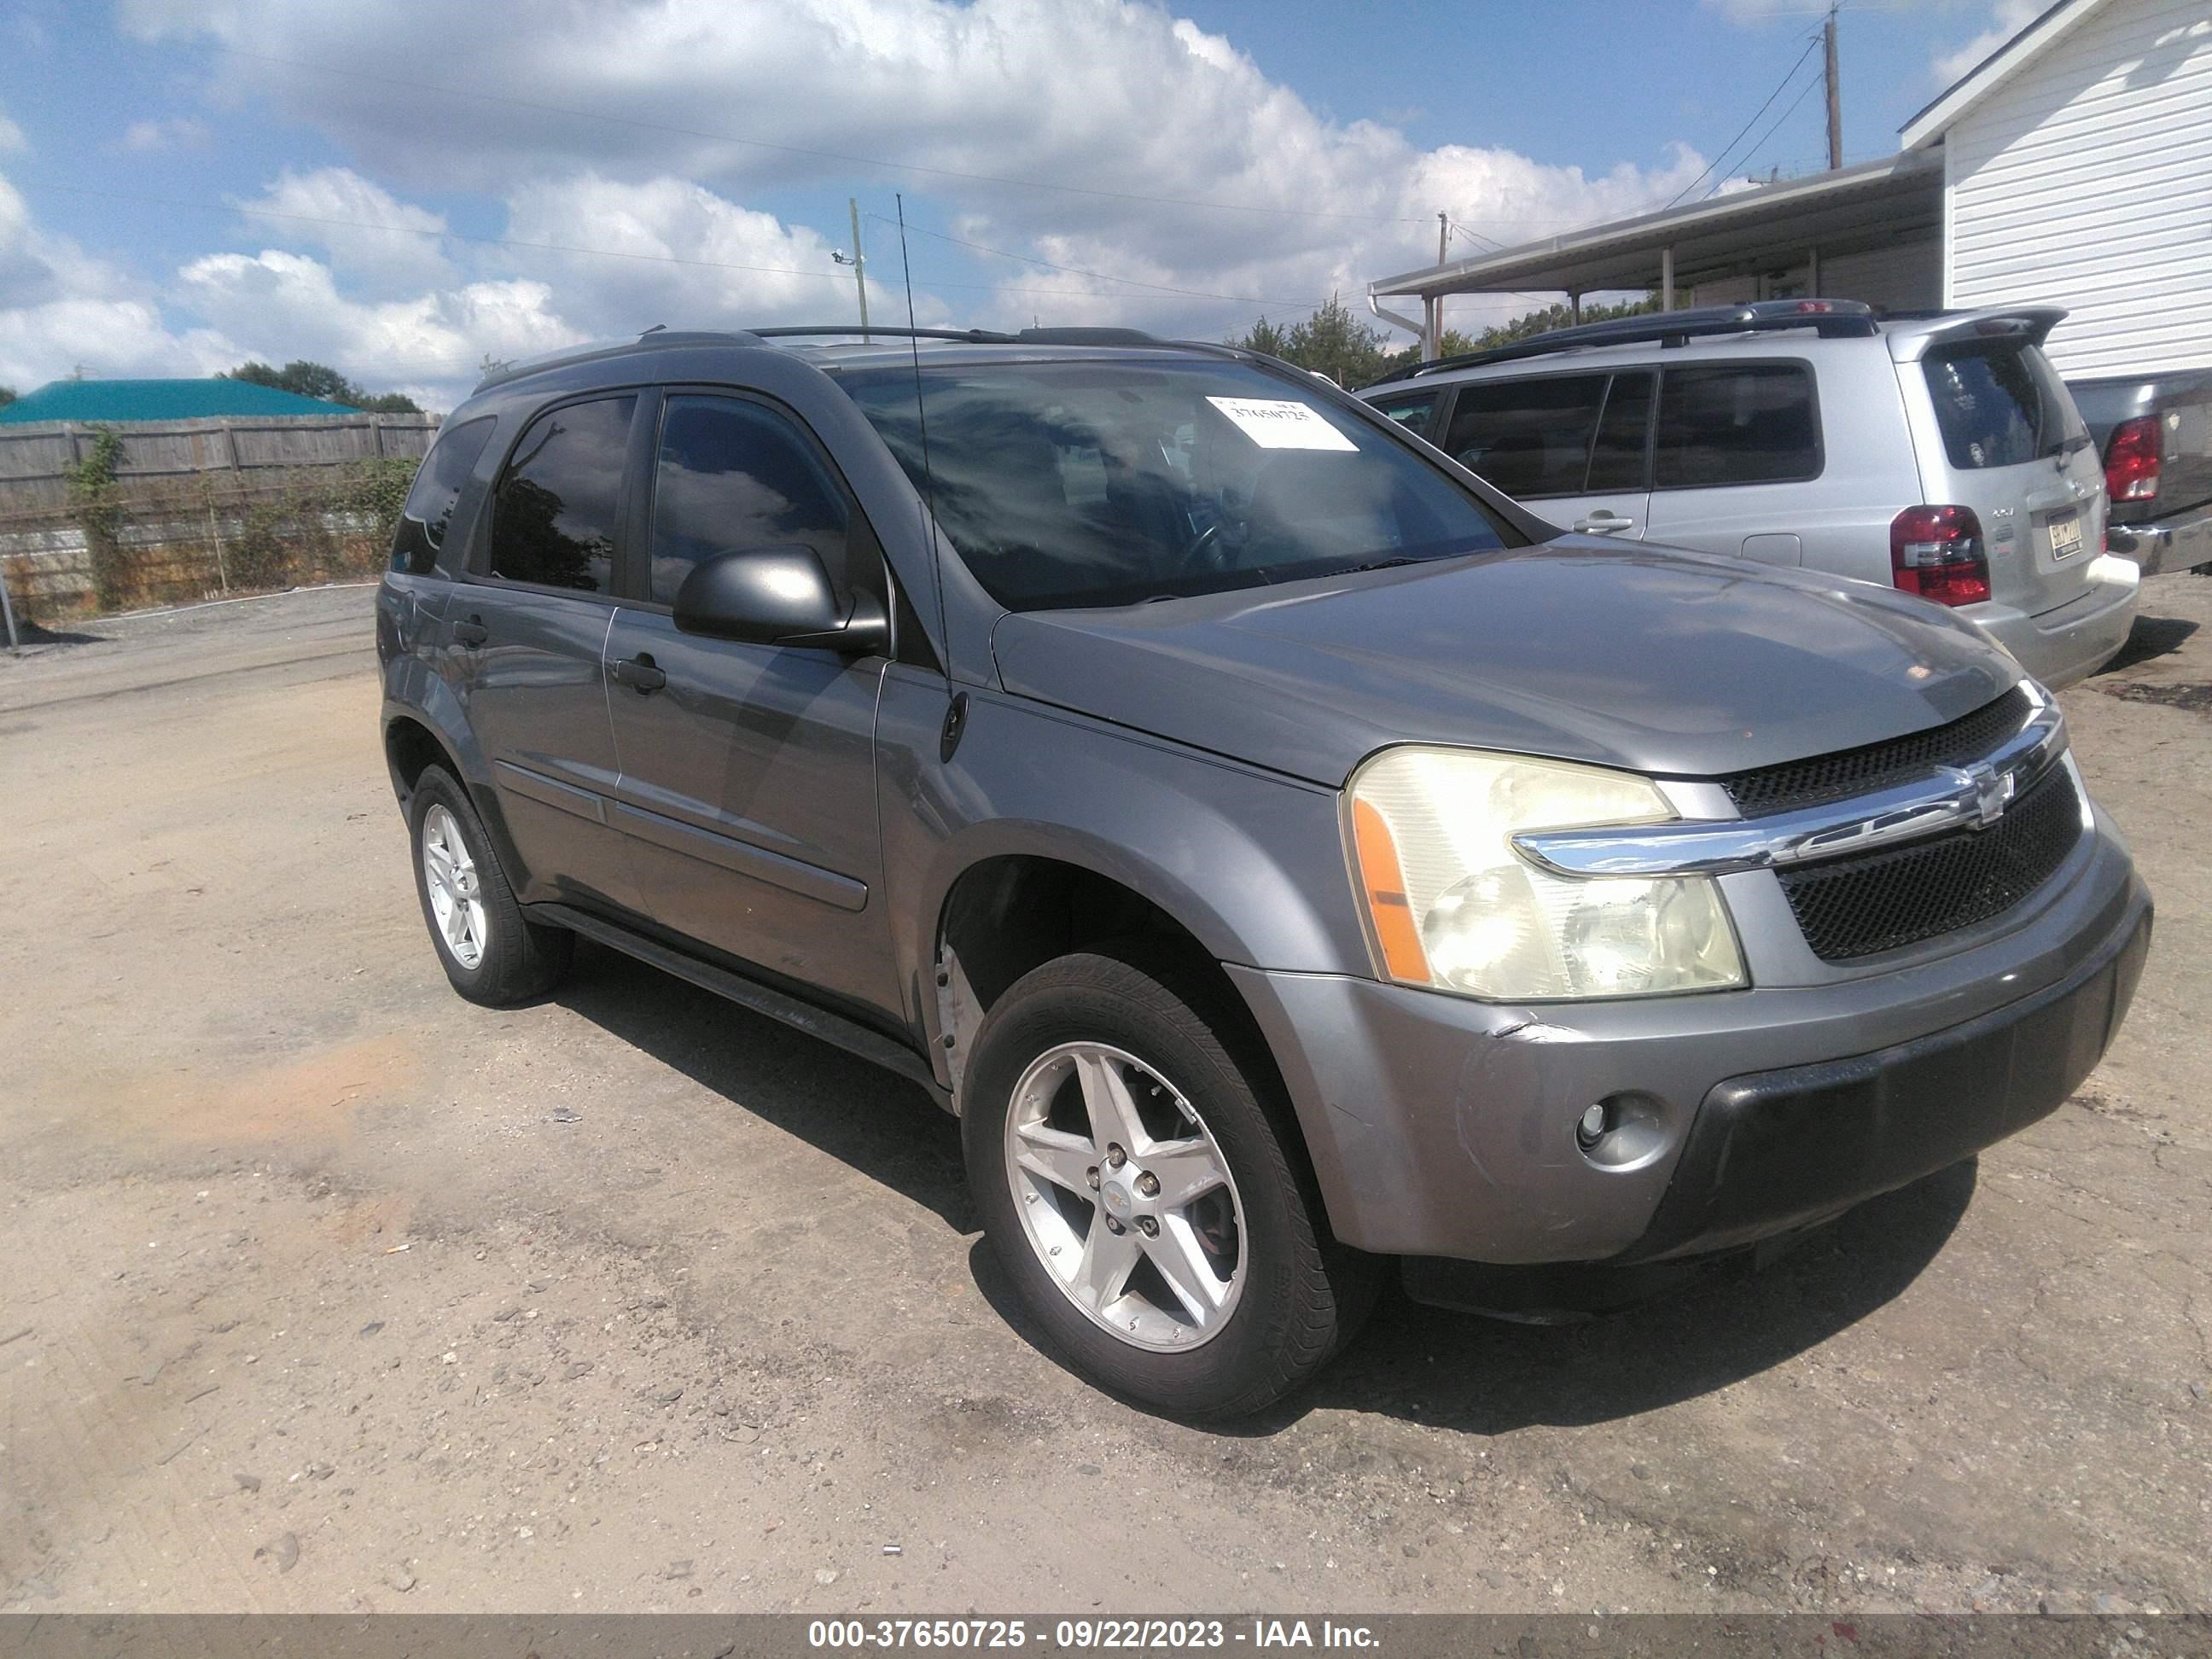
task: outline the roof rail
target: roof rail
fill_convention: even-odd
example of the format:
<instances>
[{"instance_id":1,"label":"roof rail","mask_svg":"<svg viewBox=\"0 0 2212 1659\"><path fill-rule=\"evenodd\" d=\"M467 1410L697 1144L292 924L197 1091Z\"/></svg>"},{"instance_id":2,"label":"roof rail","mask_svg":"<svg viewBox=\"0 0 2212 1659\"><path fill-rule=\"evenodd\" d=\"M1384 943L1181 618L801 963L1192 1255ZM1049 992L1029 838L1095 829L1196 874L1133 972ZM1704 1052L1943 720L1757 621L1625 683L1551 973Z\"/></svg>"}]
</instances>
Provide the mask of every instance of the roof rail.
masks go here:
<instances>
[{"instance_id":1,"label":"roof rail","mask_svg":"<svg viewBox=\"0 0 2212 1659\"><path fill-rule=\"evenodd\" d=\"M1014 343L1016 336L986 330L928 327L862 326L856 325L806 325L773 326L751 331L757 338L768 339L822 337L872 337L878 335L895 339L933 339L975 343Z\"/></svg>"},{"instance_id":2,"label":"roof rail","mask_svg":"<svg viewBox=\"0 0 2212 1659\"><path fill-rule=\"evenodd\" d=\"M596 342L521 360L496 368L484 374L475 389L478 393L503 384L556 368L639 351L714 345L742 347L761 343L757 334L744 331L669 331L665 325L658 325L635 337L618 340Z\"/></svg>"},{"instance_id":3,"label":"roof rail","mask_svg":"<svg viewBox=\"0 0 2212 1659\"><path fill-rule=\"evenodd\" d=\"M1371 386L1409 380L1441 371L1511 361L1586 348L1656 341L1678 346L1692 337L1812 327L1823 337L1865 337L1879 331L1872 307L1859 301L1838 299L1765 301L1735 306L1698 307L1673 312L1644 313L1550 331L1494 349L1407 365L1368 383Z\"/></svg>"}]
</instances>

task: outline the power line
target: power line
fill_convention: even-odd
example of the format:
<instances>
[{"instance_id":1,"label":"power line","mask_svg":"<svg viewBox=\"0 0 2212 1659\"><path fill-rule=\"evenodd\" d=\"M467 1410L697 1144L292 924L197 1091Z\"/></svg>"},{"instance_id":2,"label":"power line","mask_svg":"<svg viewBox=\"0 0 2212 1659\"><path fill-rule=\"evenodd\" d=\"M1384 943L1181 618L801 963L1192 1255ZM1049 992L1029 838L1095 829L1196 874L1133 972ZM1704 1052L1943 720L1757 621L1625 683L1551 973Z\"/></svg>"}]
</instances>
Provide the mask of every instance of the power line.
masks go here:
<instances>
[{"instance_id":1,"label":"power line","mask_svg":"<svg viewBox=\"0 0 2212 1659\"><path fill-rule=\"evenodd\" d=\"M1759 152L1804 101L1814 86L1821 83L1825 76L1818 75L1808 78L1798 95L1746 154L1740 166L1748 166ZM1717 179L1705 198L1708 199L1721 188L1724 179Z\"/></svg>"},{"instance_id":2,"label":"power line","mask_svg":"<svg viewBox=\"0 0 2212 1659\"><path fill-rule=\"evenodd\" d=\"M1715 161L1666 204L1665 210L1679 204L1707 178L1714 175L1729 153L1787 88L1798 70L1821 42L1821 37L1816 33L1809 39L1799 58L1793 63L1767 98L1738 132L1717 155Z\"/></svg>"}]
</instances>

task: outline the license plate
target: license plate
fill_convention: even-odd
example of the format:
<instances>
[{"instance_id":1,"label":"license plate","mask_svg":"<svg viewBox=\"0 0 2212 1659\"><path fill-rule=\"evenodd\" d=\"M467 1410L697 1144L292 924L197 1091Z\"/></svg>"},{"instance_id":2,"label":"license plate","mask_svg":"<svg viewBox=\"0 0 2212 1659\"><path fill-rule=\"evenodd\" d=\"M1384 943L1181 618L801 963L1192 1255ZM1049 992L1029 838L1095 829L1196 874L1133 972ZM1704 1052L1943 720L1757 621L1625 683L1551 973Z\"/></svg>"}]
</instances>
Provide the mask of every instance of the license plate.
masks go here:
<instances>
[{"instance_id":1,"label":"license plate","mask_svg":"<svg viewBox=\"0 0 2212 1659\"><path fill-rule=\"evenodd\" d=\"M2082 548L2081 524L2080 515L2076 514L2051 520L2048 529L2054 562L2063 562L2078 555Z\"/></svg>"}]
</instances>

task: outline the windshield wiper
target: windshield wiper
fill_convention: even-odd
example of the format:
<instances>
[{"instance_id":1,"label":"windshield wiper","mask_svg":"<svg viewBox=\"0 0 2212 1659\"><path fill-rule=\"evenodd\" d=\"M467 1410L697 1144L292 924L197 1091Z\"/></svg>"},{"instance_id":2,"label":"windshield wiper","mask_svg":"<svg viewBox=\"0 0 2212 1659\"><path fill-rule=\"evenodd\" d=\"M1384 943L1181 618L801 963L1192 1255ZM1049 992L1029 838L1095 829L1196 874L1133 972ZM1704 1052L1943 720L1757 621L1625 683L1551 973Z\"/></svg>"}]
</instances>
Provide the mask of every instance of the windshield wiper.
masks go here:
<instances>
[{"instance_id":1,"label":"windshield wiper","mask_svg":"<svg viewBox=\"0 0 2212 1659\"><path fill-rule=\"evenodd\" d=\"M1378 570L1430 562L1426 559L1408 556L1395 556L1388 557L1354 564L1321 573L1322 578Z\"/></svg>"}]
</instances>

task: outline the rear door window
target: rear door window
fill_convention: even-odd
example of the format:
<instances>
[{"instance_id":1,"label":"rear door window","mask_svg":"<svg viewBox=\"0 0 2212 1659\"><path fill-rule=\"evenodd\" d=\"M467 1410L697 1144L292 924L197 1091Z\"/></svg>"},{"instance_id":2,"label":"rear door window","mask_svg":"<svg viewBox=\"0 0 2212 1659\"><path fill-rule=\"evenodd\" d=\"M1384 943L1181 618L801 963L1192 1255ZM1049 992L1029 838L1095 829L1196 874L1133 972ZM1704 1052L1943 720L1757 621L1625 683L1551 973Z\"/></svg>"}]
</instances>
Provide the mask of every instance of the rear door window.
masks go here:
<instances>
[{"instance_id":1,"label":"rear door window","mask_svg":"<svg viewBox=\"0 0 2212 1659\"><path fill-rule=\"evenodd\" d=\"M612 590L620 500L635 396L627 395L559 406L538 416L527 427L501 480L494 508L491 538L491 574L504 580L602 594Z\"/></svg>"},{"instance_id":2,"label":"rear door window","mask_svg":"<svg viewBox=\"0 0 2212 1659\"><path fill-rule=\"evenodd\" d=\"M1801 364L1728 364L1669 368L1662 380L1654 455L1654 486L1658 489L1707 488L1806 480L1820 476L1822 462L1814 382L1810 370Z\"/></svg>"},{"instance_id":3,"label":"rear door window","mask_svg":"<svg viewBox=\"0 0 2212 1659\"><path fill-rule=\"evenodd\" d=\"M486 416L441 432L421 467L406 499L394 538L391 568L395 572L424 574L433 571L462 489L471 473L495 425L495 418Z\"/></svg>"},{"instance_id":4,"label":"rear door window","mask_svg":"<svg viewBox=\"0 0 2212 1659\"><path fill-rule=\"evenodd\" d=\"M2018 465L2056 452L2068 434L2067 394L2041 350L2008 339L1948 347L1930 354L1922 365L1950 465L1962 471Z\"/></svg>"},{"instance_id":5,"label":"rear door window","mask_svg":"<svg viewBox=\"0 0 2212 1659\"><path fill-rule=\"evenodd\" d=\"M1609 377L1600 373L1460 385L1443 449L1507 495L1522 500L1582 493Z\"/></svg>"},{"instance_id":6,"label":"rear door window","mask_svg":"<svg viewBox=\"0 0 2212 1659\"><path fill-rule=\"evenodd\" d=\"M1417 435L1428 436L1437 404L1437 392L1431 391L1394 397L1378 397L1371 400L1374 408Z\"/></svg>"}]
</instances>

